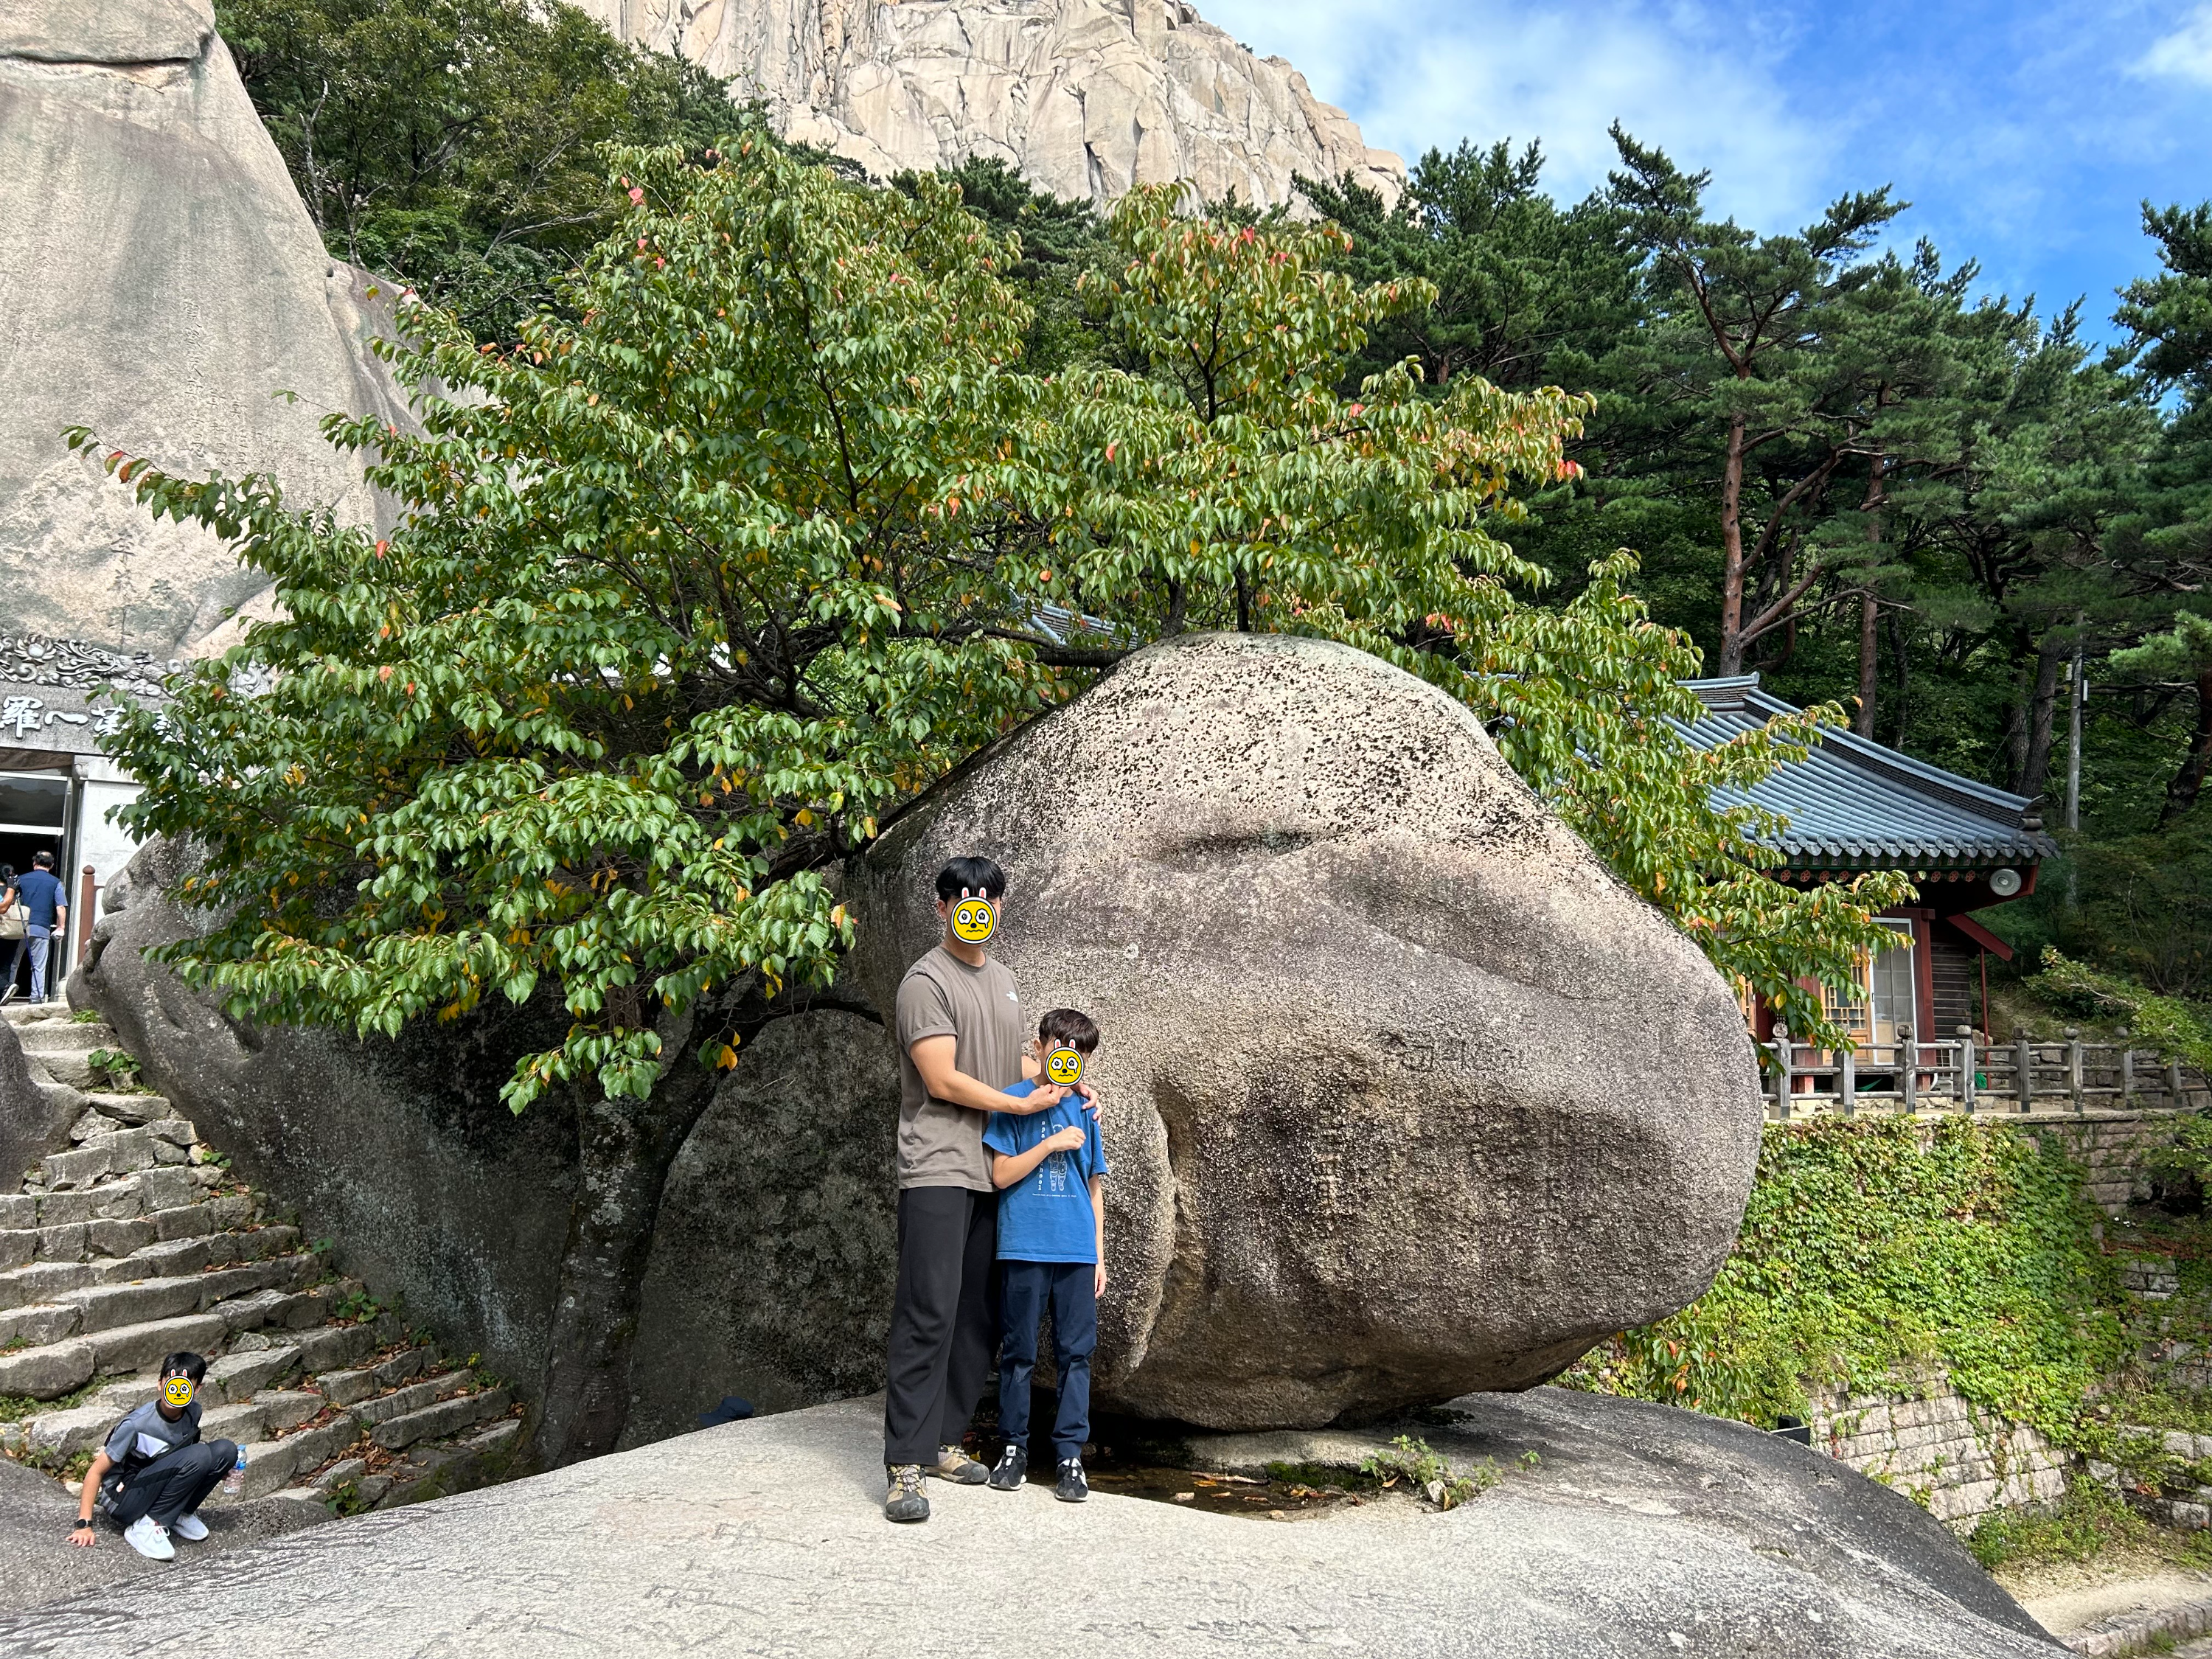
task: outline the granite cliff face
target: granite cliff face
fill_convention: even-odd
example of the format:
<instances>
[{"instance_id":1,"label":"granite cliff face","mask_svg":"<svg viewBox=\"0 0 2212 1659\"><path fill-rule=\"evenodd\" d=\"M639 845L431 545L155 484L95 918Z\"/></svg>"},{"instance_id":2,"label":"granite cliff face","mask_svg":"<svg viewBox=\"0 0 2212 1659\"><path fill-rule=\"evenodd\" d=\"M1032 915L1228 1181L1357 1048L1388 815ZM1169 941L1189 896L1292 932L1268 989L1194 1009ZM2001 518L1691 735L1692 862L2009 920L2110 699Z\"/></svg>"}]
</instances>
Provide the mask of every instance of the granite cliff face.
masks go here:
<instances>
[{"instance_id":1,"label":"granite cliff face","mask_svg":"<svg viewBox=\"0 0 2212 1659\"><path fill-rule=\"evenodd\" d=\"M359 521L374 507L359 468L325 443L317 428L326 412L375 410L404 422L406 408L366 343L390 329L355 270L328 257L216 30L207 0L24 0L0 7L0 351L8 394L0 403L0 628L142 648L161 659L191 653L265 584L206 532L149 518L88 458L65 450L62 428L83 423L109 441L183 472L274 472L298 503L327 505Z\"/></svg>"},{"instance_id":2,"label":"granite cliff face","mask_svg":"<svg viewBox=\"0 0 2212 1659\"><path fill-rule=\"evenodd\" d=\"M1398 156L1365 147L1356 123L1313 95L1303 76L1280 58L1260 58L1179 0L582 0L586 8L623 39L688 57L733 82L735 96L764 98L779 132L851 158L878 176L951 165L971 155L1003 158L1036 185L1064 198L1107 203L1136 184L1188 179L1208 201L1228 196L1267 206L1291 201L1293 173L1334 179L1346 172L1395 200L1404 178Z\"/></svg>"}]
</instances>

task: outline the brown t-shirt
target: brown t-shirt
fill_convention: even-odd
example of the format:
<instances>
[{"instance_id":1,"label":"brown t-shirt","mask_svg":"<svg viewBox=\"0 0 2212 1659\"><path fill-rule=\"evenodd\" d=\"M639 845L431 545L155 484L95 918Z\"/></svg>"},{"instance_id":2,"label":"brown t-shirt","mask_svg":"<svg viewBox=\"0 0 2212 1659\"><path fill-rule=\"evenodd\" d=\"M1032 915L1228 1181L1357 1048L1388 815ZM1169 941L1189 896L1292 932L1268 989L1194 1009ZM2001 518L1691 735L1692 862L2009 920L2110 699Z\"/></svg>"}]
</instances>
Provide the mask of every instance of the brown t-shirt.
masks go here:
<instances>
[{"instance_id":1,"label":"brown t-shirt","mask_svg":"<svg viewBox=\"0 0 2212 1659\"><path fill-rule=\"evenodd\" d=\"M909 1053L915 1042L946 1034L956 1037L955 1066L963 1074L1000 1091L1019 1081L1024 1032L1021 1008L1011 972L990 957L978 969L964 963L939 945L914 963L902 980L896 997L895 1025L901 1066L902 1096L897 1146L898 1188L953 1187L983 1192L994 1190L981 1137L987 1115L929 1097Z\"/></svg>"}]
</instances>

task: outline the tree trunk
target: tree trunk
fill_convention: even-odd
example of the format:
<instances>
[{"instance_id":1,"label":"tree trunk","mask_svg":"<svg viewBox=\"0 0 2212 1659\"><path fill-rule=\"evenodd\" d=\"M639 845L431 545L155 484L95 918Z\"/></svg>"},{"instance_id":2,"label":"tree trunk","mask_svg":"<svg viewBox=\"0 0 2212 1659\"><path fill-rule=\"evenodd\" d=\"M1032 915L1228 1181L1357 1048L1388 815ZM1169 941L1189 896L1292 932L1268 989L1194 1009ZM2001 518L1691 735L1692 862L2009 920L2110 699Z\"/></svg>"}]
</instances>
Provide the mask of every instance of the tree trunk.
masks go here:
<instances>
[{"instance_id":1,"label":"tree trunk","mask_svg":"<svg viewBox=\"0 0 2212 1659\"><path fill-rule=\"evenodd\" d=\"M1906 742L1910 708L1910 629L1905 612L1900 609L1891 611L1888 623L1896 690L1894 712L1889 740L1890 746L1902 750Z\"/></svg>"},{"instance_id":2,"label":"tree trunk","mask_svg":"<svg viewBox=\"0 0 2212 1659\"><path fill-rule=\"evenodd\" d=\"M1881 509L1884 502L1885 458L1877 451L1870 459L1868 486L1860 507L1868 522L1869 558L1868 586L1861 592L1858 705L1854 725L1857 735L1870 740L1874 738L1879 683L1878 634L1880 607L1873 584L1875 566L1879 563L1882 529Z\"/></svg>"},{"instance_id":3,"label":"tree trunk","mask_svg":"<svg viewBox=\"0 0 2212 1659\"><path fill-rule=\"evenodd\" d=\"M1869 589L1861 594L1858 691L1858 705L1853 727L1857 735L1870 740L1874 738L1878 685L1878 627L1880 607L1875 593Z\"/></svg>"},{"instance_id":4,"label":"tree trunk","mask_svg":"<svg viewBox=\"0 0 2212 1659\"><path fill-rule=\"evenodd\" d=\"M1745 418L1741 414L1730 419L1722 489L1721 514L1724 562L1723 604L1717 674L1723 678L1741 674L1747 646L1742 633L1746 574L1741 522L1741 498L1747 428Z\"/></svg>"},{"instance_id":5,"label":"tree trunk","mask_svg":"<svg viewBox=\"0 0 2212 1659\"><path fill-rule=\"evenodd\" d=\"M2188 753L2180 769L2168 784L2159 821L2161 829L2195 805L2212 761L2212 668L2197 676L2197 716Z\"/></svg>"},{"instance_id":6,"label":"tree trunk","mask_svg":"<svg viewBox=\"0 0 2212 1659\"><path fill-rule=\"evenodd\" d=\"M572 1211L553 1314L538 1447L542 1462L554 1468L612 1451L627 1420L632 1395L630 1364L638 1329L641 1284L670 1167L714 1094L720 1076L698 1065L690 1051L693 1022L689 1017L662 1030L664 1072L650 1098L610 1100L594 1084L576 1089L580 1185Z\"/></svg>"},{"instance_id":7,"label":"tree trunk","mask_svg":"<svg viewBox=\"0 0 2212 1659\"><path fill-rule=\"evenodd\" d=\"M2030 797L2041 795L2046 781L2052 745L2054 710L2060 670L2071 645L2055 634L2038 642L2036 677L2022 725L2026 740L2012 787L2013 793Z\"/></svg>"}]
</instances>

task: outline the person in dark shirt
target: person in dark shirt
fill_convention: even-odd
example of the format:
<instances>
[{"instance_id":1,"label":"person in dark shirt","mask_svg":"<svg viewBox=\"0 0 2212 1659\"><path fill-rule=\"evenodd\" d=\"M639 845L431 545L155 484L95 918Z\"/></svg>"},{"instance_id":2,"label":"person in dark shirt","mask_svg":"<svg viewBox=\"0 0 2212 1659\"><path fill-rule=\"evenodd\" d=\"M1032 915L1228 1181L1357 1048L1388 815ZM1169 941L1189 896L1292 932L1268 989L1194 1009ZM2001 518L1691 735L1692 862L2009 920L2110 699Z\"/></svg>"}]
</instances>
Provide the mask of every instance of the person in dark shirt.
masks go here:
<instances>
[{"instance_id":1,"label":"person in dark shirt","mask_svg":"<svg viewBox=\"0 0 2212 1659\"><path fill-rule=\"evenodd\" d=\"M35 1005L48 1000L48 967L53 938L65 927L68 915L62 882L52 873L53 854L42 850L33 854L33 868L18 878L16 901L24 909L27 947L32 966L29 1000Z\"/></svg>"},{"instance_id":2,"label":"person in dark shirt","mask_svg":"<svg viewBox=\"0 0 2212 1659\"><path fill-rule=\"evenodd\" d=\"M27 933L24 927L17 872L12 864L0 862L0 949L11 939L15 946L4 975L5 989L0 991L0 1004L9 1002L18 994L17 979L27 945Z\"/></svg>"},{"instance_id":3,"label":"person in dark shirt","mask_svg":"<svg viewBox=\"0 0 2212 1659\"><path fill-rule=\"evenodd\" d=\"M160 1369L161 1390L154 1400L128 1413L110 1433L83 1480L79 1518L70 1536L73 1546L89 1548L97 1541L92 1517L96 1504L123 1526L125 1540L142 1556L161 1561L174 1559L172 1536L195 1542L206 1539L209 1530L195 1511L237 1462L238 1447L228 1439L200 1440L201 1401L196 1397L208 1364L198 1352L181 1352L171 1354Z\"/></svg>"}]
</instances>

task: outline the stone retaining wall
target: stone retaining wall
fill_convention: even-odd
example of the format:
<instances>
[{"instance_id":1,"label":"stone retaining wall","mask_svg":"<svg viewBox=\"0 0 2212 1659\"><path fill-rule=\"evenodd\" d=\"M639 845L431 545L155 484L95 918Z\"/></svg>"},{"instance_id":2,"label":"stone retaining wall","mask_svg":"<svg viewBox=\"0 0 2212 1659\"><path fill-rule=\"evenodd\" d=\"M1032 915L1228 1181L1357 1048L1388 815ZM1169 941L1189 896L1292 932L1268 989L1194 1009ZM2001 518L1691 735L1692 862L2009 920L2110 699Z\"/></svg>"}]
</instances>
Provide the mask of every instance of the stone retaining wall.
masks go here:
<instances>
[{"instance_id":1,"label":"stone retaining wall","mask_svg":"<svg viewBox=\"0 0 2212 1659\"><path fill-rule=\"evenodd\" d=\"M2006 1420L1960 1398L1940 1373L1900 1382L1898 1391L1816 1399L1812 1420L1814 1445L1877 1480L1911 1495L1938 1518L1965 1532L1990 1510L2053 1500L2063 1495L2071 1455L2053 1449L2039 1431Z\"/></svg>"},{"instance_id":2,"label":"stone retaining wall","mask_svg":"<svg viewBox=\"0 0 2212 1659\"><path fill-rule=\"evenodd\" d=\"M2148 1162L2152 1154L2172 1144L2175 1121L2187 1114L2146 1109L2129 1112L2107 1111L2074 1115L2023 1115L2020 1122L2040 1137L2053 1139L2087 1171L2087 1195L2108 1215L2118 1216L2129 1203L2150 1199L2155 1181Z\"/></svg>"},{"instance_id":3,"label":"stone retaining wall","mask_svg":"<svg viewBox=\"0 0 2212 1659\"><path fill-rule=\"evenodd\" d=\"M2063 1495L2074 1460L2032 1428L2012 1423L1960 1397L1939 1369L1898 1379L1889 1392L1815 1397L1812 1415L1813 1444L1868 1475L1916 1497L1937 1517L1964 1533L1990 1510L2054 1500ZM2022 1114L2016 1127L2054 1144L2085 1169L2087 1196L2109 1216L2154 1194L2150 1155L2172 1142L2175 1112L2142 1110ZM2130 1262L2123 1266L2123 1282L2130 1293L2154 1302L2175 1293L2176 1279L2156 1263ZM2212 1386L2212 1364L2185 1350L2158 1356L2185 1369L2172 1379L2185 1386Z\"/></svg>"}]
</instances>

